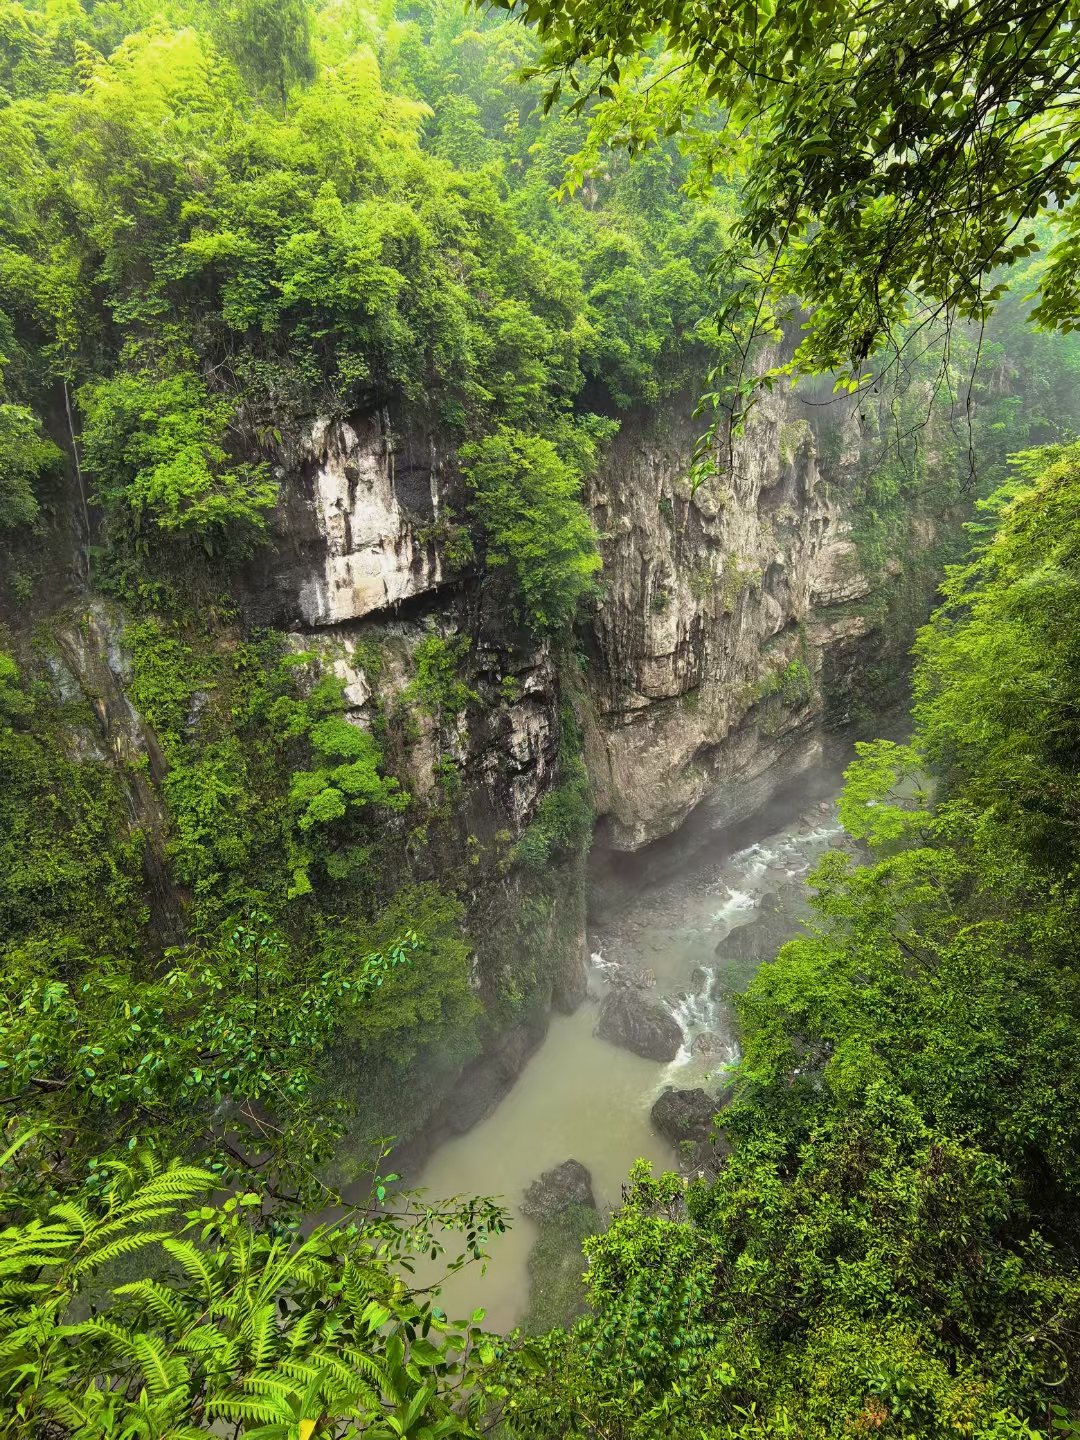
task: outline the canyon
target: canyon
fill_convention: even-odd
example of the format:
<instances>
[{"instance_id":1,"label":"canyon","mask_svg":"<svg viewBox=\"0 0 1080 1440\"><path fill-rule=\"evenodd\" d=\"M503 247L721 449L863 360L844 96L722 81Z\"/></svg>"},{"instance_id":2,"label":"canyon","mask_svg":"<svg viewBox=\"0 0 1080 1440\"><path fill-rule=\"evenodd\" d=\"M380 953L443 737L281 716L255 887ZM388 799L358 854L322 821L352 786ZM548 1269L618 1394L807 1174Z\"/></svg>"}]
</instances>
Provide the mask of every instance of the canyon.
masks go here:
<instances>
[{"instance_id":1,"label":"canyon","mask_svg":"<svg viewBox=\"0 0 1080 1440\"><path fill-rule=\"evenodd\" d=\"M600 916L630 871L624 863L691 822L696 831L722 835L832 756L864 722L873 723L902 696L913 628L927 613L938 569L933 550L947 517L909 505L876 573L860 545L859 478L888 455L881 420L806 387L768 393L756 408L726 470L695 484L691 464L702 427L690 394L663 412L634 412L607 445L586 497L603 555L599 590L570 640L538 637L517 618L514 591L505 573L460 557L454 543L467 502L452 445L421 413L386 411L316 424L289 439L271 538L228 577L234 616L218 643L261 626L285 633L287 646L342 683L348 722L379 734L398 777L429 818L421 833L389 818L385 845L401 875L436 881L461 897L482 1021L465 1049L443 1046L434 1032L412 1066L409 1110L378 1112L369 1130L399 1135L403 1169L417 1170L440 1136L466 1131L490 1115L545 1035L551 1012L572 1013L586 998L587 909ZM123 604L85 592L76 506L64 502L65 527L50 533L54 581L36 607L14 607L5 618L14 632L46 634L43 671L58 698L88 701L87 718L72 726L75 748L114 765L125 790L131 825L145 838L143 869L159 944L184 936L184 896L170 876L162 746L131 700L131 657ZM530 834L583 764L596 827L530 859ZM415 703L419 659L433 644L460 669L464 687L461 709ZM185 724L196 733L206 696L195 694Z\"/></svg>"}]
</instances>

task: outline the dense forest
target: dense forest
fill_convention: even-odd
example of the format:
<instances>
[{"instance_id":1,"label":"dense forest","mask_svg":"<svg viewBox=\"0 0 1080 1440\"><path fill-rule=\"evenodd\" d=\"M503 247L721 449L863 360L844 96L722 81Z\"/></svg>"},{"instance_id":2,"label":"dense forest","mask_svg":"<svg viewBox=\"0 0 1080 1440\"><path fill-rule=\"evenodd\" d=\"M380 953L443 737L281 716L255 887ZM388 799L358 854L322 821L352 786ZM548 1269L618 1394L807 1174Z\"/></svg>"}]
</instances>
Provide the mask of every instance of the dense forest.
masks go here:
<instances>
[{"instance_id":1,"label":"dense forest","mask_svg":"<svg viewBox=\"0 0 1080 1440\"><path fill-rule=\"evenodd\" d=\"M433 1L0 0L0 1050L0 1431L22 1437L500 1438L1037 1437L1080 1434L1080 771L1080 385L1074 10L1001 4L720 6L524 0L508 12ZM812 875L814 920L733 998L742 1052L716 1101L715 1163L697 1175L634 1166L619 1206L584 1243L582 1296L561 1323L503 1335L445 1313L427 1275L477 1265L510 1218L500 1198L431 1196L402 1184L392 1141L419 1141L447 1091L573 991L597 796L595 672L612 675L618 724L647 705L617 665L687 597L721 622L730 654L776 599L802 509L843 536L830 622L856 679L840 684L816 651L810 602L774 622L723 697L725 726L767 751L820 717L865 736L906 683L916 626L909 738L859 741L839 810L865 864L837 848ZM403 562L340 586L309 582L306 516L331 476L346 568L368 436L392 484L375 532L410 485L419 494ZM650 581L634 626L603 623L623 600L604 557L638 522L618 506L682 414L696 439L648 517L684 569ZM760 534L701 569L706 519L740 534L749 468L766 449L778 480ZM781 399L799 385L828 418L790 420ZM638 686L667 715L673 694Z\"/></svg>"}]
</instances>

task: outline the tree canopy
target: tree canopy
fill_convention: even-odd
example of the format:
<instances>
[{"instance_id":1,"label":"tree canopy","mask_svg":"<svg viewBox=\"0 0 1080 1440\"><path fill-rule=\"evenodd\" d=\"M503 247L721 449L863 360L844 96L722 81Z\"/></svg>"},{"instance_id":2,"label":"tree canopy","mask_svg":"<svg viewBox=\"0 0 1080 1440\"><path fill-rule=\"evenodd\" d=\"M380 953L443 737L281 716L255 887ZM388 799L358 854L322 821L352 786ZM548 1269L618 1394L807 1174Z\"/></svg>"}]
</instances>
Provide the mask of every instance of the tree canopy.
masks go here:
<instances>
[{"instance_id":1,"label":"tree canopy","mask_svg":"<svg viewBox=\"0 0 1080 1440\"><path fill-rule=\"evenodd\" d=\"M895 339L914 312L983 320L1001 293L1000 268L1032 254L1042 240L1035 219L1051 212L1056 225L1037 281L1036 320L1069 329L1080 318L1078 172L1080 150L1075 7L1000 0L902 6L872 1L717 4L563 0L520 0L511 7L537 28L545 47L538 67L554 78L551 91L591 110L601 135L638 148L667 133L680 136L705 175L738 173L741 211L738 228L755 260L757 276L773 296L793 298L810 313L799 360L809 369L847 368L857 378L884 341Z\"/></svg>"}]
</instances>

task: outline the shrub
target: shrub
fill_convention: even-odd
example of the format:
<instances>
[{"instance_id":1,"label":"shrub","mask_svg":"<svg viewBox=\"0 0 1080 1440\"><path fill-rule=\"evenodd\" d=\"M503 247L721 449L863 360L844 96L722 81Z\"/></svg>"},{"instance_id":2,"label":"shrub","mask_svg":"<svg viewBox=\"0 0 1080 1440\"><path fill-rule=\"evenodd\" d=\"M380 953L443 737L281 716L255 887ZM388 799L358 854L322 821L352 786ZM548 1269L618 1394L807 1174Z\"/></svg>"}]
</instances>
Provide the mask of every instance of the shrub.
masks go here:
<instances>
[{"instance_id":1,"label":"shrub","mask_svg":"<svg viewBox=\"0 0 1080 1440\"><path fill-rule=\"evenodd\" d=\"M600 566L595 534L580 498L581 472L563 460L551 441L505 427L482 440L463 446L460 452L473 493L474 507L488 538L488 563L512 567L529 622L540 631L557 629L572 621L580 600L594 589L594 577Z\"/></svg>"},{"instance_id":2,"label":"shrub","mask_svg":"<svg viewBox=\"0 0 1080 1440\"><path fill-rule=\"evenodd\" d=\"M137 529L144 517L162 531L200 534L237 525L261 530L278 491L263 465L231 462L223 442L234 409L231 401L210 395L200 375L183 369L162 378L147 371L125 372L83 387L79 397L85 418L84 441L87 467L96 475L100 500L109 508L134 517Z\"/></svg>"},{"instance_id":3,"label":"shrub","mask_svg":"<svg viewBox=\"0 0 1080 1440\"><path fill-rule=\"evenodd\" d=\"M406 697L420 705L427 713L440 718L459 715L471 702L478 700L477 694L461 678L459 670L470 648L469 637L461 635L446 639L436 635L428 635L419 645L416 652L417 675L406 690Z\"/></svg>"}]
</instances>

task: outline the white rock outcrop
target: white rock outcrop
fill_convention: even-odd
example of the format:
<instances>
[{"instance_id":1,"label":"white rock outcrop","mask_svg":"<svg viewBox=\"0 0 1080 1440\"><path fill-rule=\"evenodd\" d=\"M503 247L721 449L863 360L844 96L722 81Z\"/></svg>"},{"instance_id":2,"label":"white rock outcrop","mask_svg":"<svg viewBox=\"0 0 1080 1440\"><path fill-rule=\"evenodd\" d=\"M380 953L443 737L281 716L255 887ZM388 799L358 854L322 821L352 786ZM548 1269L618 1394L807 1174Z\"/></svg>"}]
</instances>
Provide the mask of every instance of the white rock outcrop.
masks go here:
<instances>
[{"instance_id":1,"label":"white rock outcrop","mask_svg":"<svg viewBox=\"0 0 1080 1440\"><path fill-rule=\"evenodd\" d=\"M392 438L388 418L382 413L354 423L320 420L313 428L309 447L314 464L312 502L318 529L326 544L322 570L311 574L300 589L300 608L305 624L316 626L335 625L379 611L440 585L443 577L437 547L420 539L397 494ZM434 469L430 477L432 509L438 515L438 494Z\"/></svg>"}]
</instances>

